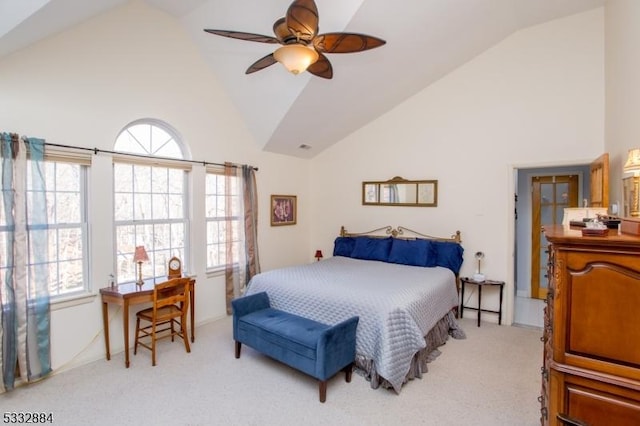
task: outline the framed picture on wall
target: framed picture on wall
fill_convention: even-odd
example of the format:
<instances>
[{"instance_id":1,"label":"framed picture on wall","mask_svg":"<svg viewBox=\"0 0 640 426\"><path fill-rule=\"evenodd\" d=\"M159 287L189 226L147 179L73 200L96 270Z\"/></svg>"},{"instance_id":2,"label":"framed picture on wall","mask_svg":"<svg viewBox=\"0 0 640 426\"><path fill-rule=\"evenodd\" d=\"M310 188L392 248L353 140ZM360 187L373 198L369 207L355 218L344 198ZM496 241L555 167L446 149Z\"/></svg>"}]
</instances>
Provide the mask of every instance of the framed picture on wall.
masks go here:
<instances>
[{"instance_id":1,"label":"framed picture on wall","mask_svg":"<svg viewBox=\"0 0 640 426\"><path fill-rule=\"evenodd\" d=\"M294 225L296 224L297 214L297 197L293 195L271 195L271 207L270 211L271 219L271 226Z\"/></svg>"}]
</instances>

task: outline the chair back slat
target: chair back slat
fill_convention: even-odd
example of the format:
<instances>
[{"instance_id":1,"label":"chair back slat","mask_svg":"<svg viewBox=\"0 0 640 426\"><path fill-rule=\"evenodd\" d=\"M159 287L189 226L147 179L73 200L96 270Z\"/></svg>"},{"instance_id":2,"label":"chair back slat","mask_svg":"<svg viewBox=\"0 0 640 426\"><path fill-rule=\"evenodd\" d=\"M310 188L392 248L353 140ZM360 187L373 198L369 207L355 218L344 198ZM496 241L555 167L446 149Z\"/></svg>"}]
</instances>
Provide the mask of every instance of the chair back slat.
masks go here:
<instances>
[{"instance_id":1,"label":"chair back slat","mask_svg":"<svg viewBox=\"0 0 640 426\"><path fill-rule=\"evenodd\" d=\"M135 355L139 345L152 351L152 365L156 365L156 340L165 337L170 337L173 342L175 336L181 337L184 343L186 351L190 353L190 347L187 337L187 332L185 324L190 301L191 277L175 278L154 285L152 307L141 310L136 315L136 339L134 349ZM150 325L140 327L141 320L148 321ZM143 342L141 338L150 339L150 342Z\"/></svg>"},{"instance_id":2,"label":"chair back slat","mask_svg":"<svg viewBox=\"0 0 640 426\"><path fill-rule=\"evenodd\" d=\"M180 306L181 310L186 313L188 308L189 298L189 288L190 278L175 278L155 285L154 288L153 301L154 309L159 309L163 307L173 305Z\"/></svg>"}]
</instances>

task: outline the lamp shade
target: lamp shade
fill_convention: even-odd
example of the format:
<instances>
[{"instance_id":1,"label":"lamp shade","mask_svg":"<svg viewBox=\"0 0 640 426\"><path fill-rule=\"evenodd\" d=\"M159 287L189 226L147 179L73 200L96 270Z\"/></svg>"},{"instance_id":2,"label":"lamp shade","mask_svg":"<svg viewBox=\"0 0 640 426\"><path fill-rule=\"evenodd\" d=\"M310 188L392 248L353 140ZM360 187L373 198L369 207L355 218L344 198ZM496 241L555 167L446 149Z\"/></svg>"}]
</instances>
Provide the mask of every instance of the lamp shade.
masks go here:
<instances>
[{"instance_id":1,"label":"lamp shade","mask_svg":"<svg viewBox=\"0 0 640 426\"><path fill-rule=\"evenodd\" d=\"M149 259L146 251L144 247L145 246L136 246L133 260L138 263L143 262L149 261Z\"/></svg>"},{"instance_id":2,"label":"lamp shade","mask_svg":"<svg viewBox=\"0 0 640 426\"><path fill-rule=\"evenodd\" d=\"M289 45L285 45L277 49L273 54L276 61L280 62L288 71L296 75L305 71L309 66L317 61L319 56L313 47L308 47L301 44L291 44Z\"/></svg>"},{"instance_id":3,"label":"lamp shade","mask_svg":"<svg viewBox=\"0 0 640 426\"><path fill-rule=\"evenodd\" d=\"M318 260L321 260L319 259L323 258L323 254L321 250L316 250L315 255L314 257Z\"/></svg>"},{"instance_id":4,"label":"lamp shade","mask_svg":"<svg viewBox=\"0 0 640 426\"><path fill-rule=\"evenodd\" d=\"M626 173L636 172L634 173L640 172L640 147L635 149L631 149L628 151L628 155L625 165L624 163L623 171Z\"/></svg>"}]
</instances>

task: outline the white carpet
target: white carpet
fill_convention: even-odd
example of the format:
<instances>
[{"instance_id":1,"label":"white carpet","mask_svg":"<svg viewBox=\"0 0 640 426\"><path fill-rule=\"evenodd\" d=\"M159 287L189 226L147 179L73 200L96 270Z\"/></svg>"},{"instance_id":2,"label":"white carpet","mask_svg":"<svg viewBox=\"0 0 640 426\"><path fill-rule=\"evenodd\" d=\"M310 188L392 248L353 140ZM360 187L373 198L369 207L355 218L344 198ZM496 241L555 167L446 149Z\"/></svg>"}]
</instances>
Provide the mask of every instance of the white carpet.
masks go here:
<instances>
[{"instance_id":1,"label":"white carpet","mask_svg":"<svg viewBox=\"0 0 640 426\"><path fill-rule=\"evenodd\" d=\"M136 356L131 355L131 368L124 368L123 353L114 355L111 361L102 360L58 374L39 383L0 395L1 412L52 412L55 425L127 425L132 424L167 425L376 425L539 425L540 369L542 358L541 330L483 323L479 329L472 318L460 320L467 335L467 340L450 339L441 349L442 355L429 365L429 372L421 378L405 384L400 395L385 389L372 390L364 378L354 372L351 384L346 382L341 372L328 383L326 404L318 402L318 384L314 379L269 359L243 345L241 358L235 360L230 318L198 327L191 354L187 354L181 342L162 341L159 346L156 367L151 366L149 351L140 350Z\"/></svg>"}]
</instances>

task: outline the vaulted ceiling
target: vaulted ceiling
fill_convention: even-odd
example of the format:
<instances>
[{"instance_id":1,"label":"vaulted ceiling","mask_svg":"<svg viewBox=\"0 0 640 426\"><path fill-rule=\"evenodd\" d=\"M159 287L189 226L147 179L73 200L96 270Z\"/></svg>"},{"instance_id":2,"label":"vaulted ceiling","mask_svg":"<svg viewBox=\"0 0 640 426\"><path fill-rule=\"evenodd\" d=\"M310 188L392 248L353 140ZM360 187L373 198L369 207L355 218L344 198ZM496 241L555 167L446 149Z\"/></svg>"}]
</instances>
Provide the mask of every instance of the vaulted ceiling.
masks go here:
<instances>
[{"instance_id":1,"label":"vaulted ceiling","mask_svg":"<svg viewBox=\"0 0 640 426\"><path fill-rule=\"evenodd\" d=\"M247 76L244 71L258 59L275 50L276 45L235 40L204 33L203 28L224 29L271 35L273 22L284 15L292 0L138 0L167 11L181 23L233 100L260 148L268 151L305 158L311 158L386 112L435 81L520 29L601 6L606 0L406 0L399 2L384 0L316 0L320 18L320 32L348 31L373 35L388 41L386 45L369 51L351 54L327 54L334 68L334 79L325 80L306 73L294 76L278 64ZM0 0L0 58L121 4L129 0Z\"/></svg>"}]
</instances>

